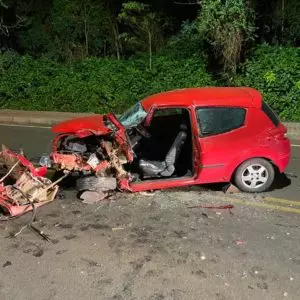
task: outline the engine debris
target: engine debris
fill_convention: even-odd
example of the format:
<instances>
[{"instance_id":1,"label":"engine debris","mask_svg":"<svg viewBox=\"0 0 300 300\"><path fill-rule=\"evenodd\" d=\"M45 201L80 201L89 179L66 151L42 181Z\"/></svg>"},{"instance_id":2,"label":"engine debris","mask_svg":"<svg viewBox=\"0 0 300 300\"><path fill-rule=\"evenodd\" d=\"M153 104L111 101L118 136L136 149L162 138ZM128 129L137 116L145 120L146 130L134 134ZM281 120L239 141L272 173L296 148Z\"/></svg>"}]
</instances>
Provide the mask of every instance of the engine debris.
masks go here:
<instances>
[{"instance_id":1,"label":"engine debris","mask_svg":"<svg viewBox=\"0 0 300 300\"><path fill-rule=\"evenodd\" d=\"M0 180L0 206L4 211L12 216L19 216L33 209L50 202L53 201L58 191L57 183L67 176L66 174L54 183L46 177L47 169L46 167L35 168L34 165L22 154L17 154L13 152L3 145L0 153L1 173L5 174Z\"/></svg>"},{"instance_id":2,"label":"engine debris","mask_svg":"<svg viewBox=\"0 0 300 300\"><path fill-rule=\"evenodd\" d=\"M53 143L53 150L50 156L52 167L58 170L78 171L87 174L94 174L100 177L114 177L118 179L126 177L127 173L122 166L128 162L126 154L122 148L116 141L110 140L106 137L102 137L94 135L90 135L82 138L75 135L62 134L57 136ZM49 165L48 161L44 156L42 165Z\"/></svg>"}]
</instances>

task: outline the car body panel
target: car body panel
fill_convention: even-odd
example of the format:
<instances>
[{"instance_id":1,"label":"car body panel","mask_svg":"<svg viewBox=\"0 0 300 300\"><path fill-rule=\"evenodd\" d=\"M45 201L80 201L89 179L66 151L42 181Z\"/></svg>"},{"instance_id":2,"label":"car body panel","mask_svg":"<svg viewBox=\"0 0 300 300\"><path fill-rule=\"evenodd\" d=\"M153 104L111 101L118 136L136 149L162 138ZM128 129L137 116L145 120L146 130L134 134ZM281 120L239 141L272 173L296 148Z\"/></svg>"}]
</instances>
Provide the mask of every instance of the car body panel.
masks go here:
<instances>
[{"instance_id":1,"label":"car body panel","mask_svg":"<svg viewBox=\"0 0 300 300\"><path fill-rule=\"evenodd\" d=\"M57 134L68 133L88 132L92 132L95 134L100 135L107 134L111 132L111 131L112 130L105 126L103 117L104 116L100 115L95 114L97 115L93 115L85 117L77 118L65 121L57 124L52 127L52 132Z\"/></svg>"},{"instance_id":2,"label":"car body panel","mask_svg":"<svg viewBox=\"0 0 300 300\"><path fill-rule=\"evenodd\" d=\"M190 88L171 91L153 95L146 98L141 101L144 109L148 112L153 105L160 106L190 106L194 105L199 106L213 106L217 105L222 106L231 106L252 107L261 108L262 96L256 89L246 87L242 88L220 87L207 87L205 88Z\"/></svg>"},{"instance_id":3,"label":"car body panel","mask_svg":"<svg viewBox=\"0 0 300 300\"><path fill-rule=\"evenodd\" d=\"M277 128L260 109L252 108L248 108L246 112L245 125L239 128L222 134L204 137L199 137L201 152L202 169L199 178L198 184L221 182L226 182L230 181L234 172L238 167L243 162L253 158L264 158L272 162L282 173L287 166L290 155L290 143L288 139L284 137L280 140L274 139L274 132L280 135L284 136L286 129L281 123Z\"/></svg>"},{"instance_id":4,"label":"car body panel","mask_svg":"<svg viewBox=\"0 0 300 300\"><path fill-rule=\"evenodd\" d=\"M185 108L189 110L192 135L192 143L193 175L189 177L155 179L138 182L131 182L130 178L123 178L118 181L120 189L136 192L140 191L162 189L197 184L201 184L231 181L234 172L243 162L252 158L264 158L272 162L280 172L284 171L290 161L290 142L285 136L287 131L283 124L275 126L262 109L262 96L258 91L252 88L223 88L197 88L177 90L153 95L142 100L141 103L144 109L148 113L142 124L146 127L150 125L155 110L165 108ZM210 136L202 136L195 111L197 107L217 107L239 107L247 110L243 127L224 133ZM92 116L63 122L53 127L53 132L59 134L54 143L53 154L56 150L59 137L69 133L72 133L80 137L90 134L102 135L112 133L112 130L105 125L104 117L99 115ZM126 130L114 115L110 113L105 116L118 128L113 137L123 148L129 162L133 161L134 156L127 139Z\"/></svg>"}]
</instances>

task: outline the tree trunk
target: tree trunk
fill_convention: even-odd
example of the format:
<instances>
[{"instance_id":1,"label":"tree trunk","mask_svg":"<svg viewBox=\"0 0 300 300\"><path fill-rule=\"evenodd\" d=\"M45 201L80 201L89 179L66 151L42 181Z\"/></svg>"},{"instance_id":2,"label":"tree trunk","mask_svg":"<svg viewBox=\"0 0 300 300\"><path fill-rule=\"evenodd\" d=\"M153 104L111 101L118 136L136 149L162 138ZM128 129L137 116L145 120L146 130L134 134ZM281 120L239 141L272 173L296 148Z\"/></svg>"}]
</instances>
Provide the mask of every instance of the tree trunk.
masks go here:
<instances>
[{"instance_id":1,"label":"tree trunk","mask_svg":"<svg viewBox=\"0 0 300 300\"><path fill-rule=\"evenodd\" d=\"M87 19L86 4L84 6L84 28L85 40L86 56L90 55L89 54L89 48L88 33L87 23Z\"/></svg>"},{"instance_id":2,"label":"tree trunk","mask_svg":"<svg viewBox=\"0 0 300 300\"><path fill-rule=\"evenodd\" d=\"M120 47L119 36L117 26L115 23L113 26L114 39L115 43L116 55L118 60L120 60Z\"/></svg>"},{"instance_id":3,"label":"tree trunk","mask_svg":"<svg viewBox=\"0 0 300 300\"><path fill-rule=\"evenodd\" d=\"M149 67L151 71L152 68L152 38L151 33L152 32L148 31L148 35L149 49Z\"/></svg>"},{"instance_id":4,"label":"tree trunk","mask_svg":"<svg viewBox=\"0 0 300 300\"><path fill-rule=\"evenodd\" d=\"M284 32L284 28L285 14L285 0L282 0L282 6L281 4L282 8L282 13L281 28L281 38L283 39Z\"/></svg>"}]
</instances>

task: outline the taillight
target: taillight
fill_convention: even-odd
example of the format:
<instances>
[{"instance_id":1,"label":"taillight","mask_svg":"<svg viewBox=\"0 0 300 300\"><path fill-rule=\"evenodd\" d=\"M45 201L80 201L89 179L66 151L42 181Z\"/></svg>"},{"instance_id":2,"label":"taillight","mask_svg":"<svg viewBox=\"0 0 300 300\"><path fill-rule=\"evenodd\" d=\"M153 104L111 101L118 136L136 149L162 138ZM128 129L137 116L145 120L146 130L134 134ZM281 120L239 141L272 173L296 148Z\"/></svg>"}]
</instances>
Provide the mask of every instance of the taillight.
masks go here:
<instances>
[{"instance_id":1,"label":"taillight","mask_svg":"<svg viewBox=\"0 0 300 300\"><path fill-rule=\"evenodd\" d=\"M278 126L270 131L271 135L273 135L276 140L286 140L287 138L287 129L283 124L279 124Z\"/></svg>"}]
</instances>

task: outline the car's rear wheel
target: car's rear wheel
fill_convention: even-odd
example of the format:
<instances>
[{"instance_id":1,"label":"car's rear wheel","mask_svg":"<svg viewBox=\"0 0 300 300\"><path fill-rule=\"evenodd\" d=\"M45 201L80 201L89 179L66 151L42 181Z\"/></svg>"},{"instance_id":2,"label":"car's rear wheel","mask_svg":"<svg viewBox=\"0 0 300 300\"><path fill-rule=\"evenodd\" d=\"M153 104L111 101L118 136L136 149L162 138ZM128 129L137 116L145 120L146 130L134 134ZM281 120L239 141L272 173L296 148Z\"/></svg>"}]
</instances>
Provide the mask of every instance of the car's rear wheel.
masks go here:
<instances>
[{"instance_id":1,"label":"car's rear wheel","mask_svg":"<svg viewBox=\"0 0 300 300\"><path fill-rule=\"evenodd\" d=\"M274 180L275 176L275 171L273 165L268 161L264 159L259 158L255 158L246 161L239 166L235 173L234 177L234 181L237 187L242 191L251 193L264 192L268 190L272 184Z\"/></svg>"}]
</instances>

